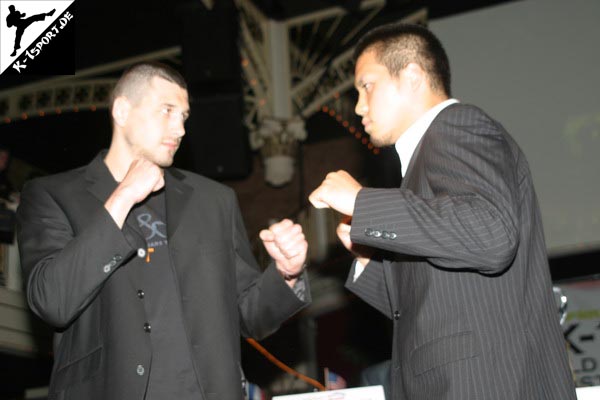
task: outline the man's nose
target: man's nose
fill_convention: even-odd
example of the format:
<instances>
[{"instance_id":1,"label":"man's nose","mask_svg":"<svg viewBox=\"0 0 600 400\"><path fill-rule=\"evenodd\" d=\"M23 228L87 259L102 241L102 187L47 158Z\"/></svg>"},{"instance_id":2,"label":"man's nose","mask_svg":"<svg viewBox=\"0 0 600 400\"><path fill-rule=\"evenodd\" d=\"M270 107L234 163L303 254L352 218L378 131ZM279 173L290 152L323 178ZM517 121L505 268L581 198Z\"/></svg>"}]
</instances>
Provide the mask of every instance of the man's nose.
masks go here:
<instances>
[{"instance_id":1,"label":"man's nose","mask_svg":"<svg viewBox=\"0 0 600 400\"><path fill-rule=\"evenodd\" d=\"M171 131L177 138L181 137L185 135L185 127L183 118L173 118L172 122L171 123Z\"/></svg>"},{"instance_id":2,"label":"man's nose","mask_svg":"<svg viewBox=\"0 0 600 400\"><path fill-rule=\"evenodd\" d=\"M362 94L361 96L360 94L355 107L355 113L360 116L362 117L363 116L367 113L368 109L366 102L364 100Z\"/></svg>"}]
</instances>

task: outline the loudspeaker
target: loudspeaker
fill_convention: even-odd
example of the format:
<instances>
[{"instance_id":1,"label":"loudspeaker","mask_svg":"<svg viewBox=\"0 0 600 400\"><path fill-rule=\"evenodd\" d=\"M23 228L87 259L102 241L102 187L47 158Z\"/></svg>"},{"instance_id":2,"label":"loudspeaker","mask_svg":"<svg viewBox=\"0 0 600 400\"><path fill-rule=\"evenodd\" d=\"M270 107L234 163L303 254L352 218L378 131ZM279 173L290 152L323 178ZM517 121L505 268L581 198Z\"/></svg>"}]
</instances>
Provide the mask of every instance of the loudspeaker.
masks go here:
<instances>
[{"instance_id":1,"label":"loudspeaker","mask_svg":"<svg viewBox=\"0 0 600 400\"><path fill-rule=\"evenodd\" d=\"M243 122L243 101L241 93L225 93L207 96L203 93L197 94L190 92L190 116L186 124L186 134L183 139L175 165L218 180L235 179L240 179L248 176L251 171L251 153L248 141L248 134Z\"/></svg>"},{"instance_id":2,"label":"loudspeaker","mask_svg":"<svg viewBox=\"0 0 600 400\"><path fill-rule=\"evenodd\" d=\"M196 86L203 84L208 85L207 92L213 90L215 85L239 85L241 81L241 67L238 43L239 22L236 8L232 4L228 7L222 4L228 4L228 0L219 0L220 7L215 6L212 10L208 10L198 5L189 5L182 10L183 33L182 46L183 74L189 84Z\"/></svg>"}]
</instances>

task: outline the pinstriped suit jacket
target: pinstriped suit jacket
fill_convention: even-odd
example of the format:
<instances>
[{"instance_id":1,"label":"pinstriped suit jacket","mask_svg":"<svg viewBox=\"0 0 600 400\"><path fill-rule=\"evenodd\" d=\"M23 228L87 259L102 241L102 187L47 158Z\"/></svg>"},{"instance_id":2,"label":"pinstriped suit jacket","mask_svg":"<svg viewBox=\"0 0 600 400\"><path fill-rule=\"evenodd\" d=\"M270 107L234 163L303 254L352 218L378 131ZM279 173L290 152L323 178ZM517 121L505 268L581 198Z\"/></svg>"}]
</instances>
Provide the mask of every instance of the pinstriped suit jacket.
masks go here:
<instances>
[{"instance_id":1,"label":"pinstriped suit jacket","mask_svg":"<svg viewBox=\"0 0 600 400\"><path fill-rule=\"evenodd\" d=\"M521 399L568 400L576 397L553 295L540 214L528 165L522 152L501 125L474 106L455 104L446 108L436 117L415 151L400 189L362 189L356 200L351 233L352 242L381 249L357 280L353 281L354 267L350 273L346 287L395 321L392 361L392 395L394 399L418 400Z\"/></svg>"}]
</instances>

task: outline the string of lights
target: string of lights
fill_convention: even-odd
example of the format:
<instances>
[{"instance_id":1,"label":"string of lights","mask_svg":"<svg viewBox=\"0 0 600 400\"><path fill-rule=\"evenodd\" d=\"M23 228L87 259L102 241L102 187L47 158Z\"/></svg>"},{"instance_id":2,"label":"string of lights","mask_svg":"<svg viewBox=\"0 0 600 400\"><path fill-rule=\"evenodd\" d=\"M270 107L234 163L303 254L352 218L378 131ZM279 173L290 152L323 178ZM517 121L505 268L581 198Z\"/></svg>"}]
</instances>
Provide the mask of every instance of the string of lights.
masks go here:
<instances>
[{"instance_id":1,"label":"string of lights","mask_svg":"<svg viewBox=\"0 0 600 400\"><path fill-rule=\"evenodd\" d=\"M367 135L363 132L350 124L347 120L343 118L342 114L337 112L331 107L324 105L319 111L323 112L333 118L345 128L354 138L358 140L370 150L374 155L378 155L380 153L380 149L371 143Z\"/></svg>"}]
</instances>

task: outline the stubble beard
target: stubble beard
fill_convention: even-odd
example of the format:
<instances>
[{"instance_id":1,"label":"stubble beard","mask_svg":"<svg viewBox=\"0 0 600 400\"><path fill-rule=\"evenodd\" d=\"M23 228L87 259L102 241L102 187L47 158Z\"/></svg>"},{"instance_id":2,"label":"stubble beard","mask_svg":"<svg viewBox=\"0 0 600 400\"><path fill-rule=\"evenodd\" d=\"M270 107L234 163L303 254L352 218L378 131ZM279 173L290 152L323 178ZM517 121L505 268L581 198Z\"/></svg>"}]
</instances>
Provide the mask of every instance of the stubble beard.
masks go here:
<instances>
[{"instance_id":1,"label":"stubble beard","mask_svg":"<svg viewBox=\"0 0 600 400\"><path fill-rule=\"evenodd\" d=\"M369 137L372 144L377 147L384 147L389 146L395 144L395 140L393 140L393 134L390 132L383 134L376 134L378 133L373 134L369 133Z\"/></svg>"},{"instance_id":2,"label":"stubble beard","mask_svg":"<svg viewBox=\"0 0 600 400\"><path fill-rule=\"evenodd\" d=\"M153 163L162 168L167 168L172 166L177 149L172 152L168 151L164 154L158 154L158 152L153 153L149 151L144 151L141 155L143 158Z\"/></svg>"}]
</instances>

